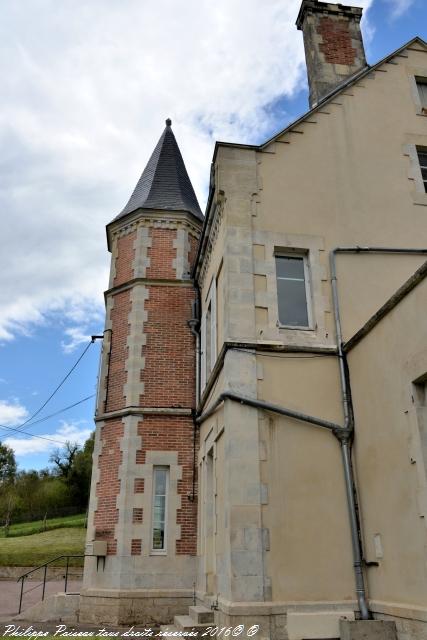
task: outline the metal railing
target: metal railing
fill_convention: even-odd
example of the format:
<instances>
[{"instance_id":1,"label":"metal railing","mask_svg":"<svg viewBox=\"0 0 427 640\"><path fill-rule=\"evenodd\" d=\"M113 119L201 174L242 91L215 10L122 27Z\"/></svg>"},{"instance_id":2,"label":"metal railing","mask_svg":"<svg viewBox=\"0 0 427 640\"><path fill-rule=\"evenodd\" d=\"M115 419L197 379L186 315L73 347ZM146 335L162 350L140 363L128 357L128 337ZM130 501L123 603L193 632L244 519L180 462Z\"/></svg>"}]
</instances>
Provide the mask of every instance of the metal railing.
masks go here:
<instances>
[{"instance_id":1,"label":"metal railing","mask_svg":"<svg viewBox=\"0 0 427 640\"><path fill-rule=\"evenodd\" d=\"M84 558L86 555L62 555L56 557L41 565L31 570L20 576L17 580L17 582L21 581L20 597L19 604L19 609L18 613L21 613L23 597L25 593L29 593L38 587L42 587L42 596L41 600L43 601L45 597L47 577L47 572L48 566L57 561L65 558L66 562L64 580L64 592L67 593L70 564L69 565L70 558ZM43 579L40 584L36 585L24 592L24 584L27 577L32 574L42 569L44 569Z\"/></svg>"}]
</instances>

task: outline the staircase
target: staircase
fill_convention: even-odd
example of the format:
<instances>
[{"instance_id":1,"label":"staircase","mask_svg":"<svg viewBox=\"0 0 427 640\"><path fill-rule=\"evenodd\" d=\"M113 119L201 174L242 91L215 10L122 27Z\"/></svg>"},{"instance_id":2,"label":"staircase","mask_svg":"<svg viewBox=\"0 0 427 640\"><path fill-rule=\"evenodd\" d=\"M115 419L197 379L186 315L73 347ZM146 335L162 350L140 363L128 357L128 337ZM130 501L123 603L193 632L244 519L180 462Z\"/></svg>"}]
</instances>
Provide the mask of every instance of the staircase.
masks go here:
<instances>
[{"instance_id":1,"label":"staircase","mask_svg":"<svg viewBox=\"0 0 427 640\"><path fill-rule=\"evenodd\" d=\"M210 627L214 627L214 611L204 606L189 606L189 615L179 615L174 617L174 624L160 627L162 631L187 631L185 632L193 631L197 632L197 636L191 636L194 637L202 637L202 633L206 631Z\"/></svg>"}]
</instances>

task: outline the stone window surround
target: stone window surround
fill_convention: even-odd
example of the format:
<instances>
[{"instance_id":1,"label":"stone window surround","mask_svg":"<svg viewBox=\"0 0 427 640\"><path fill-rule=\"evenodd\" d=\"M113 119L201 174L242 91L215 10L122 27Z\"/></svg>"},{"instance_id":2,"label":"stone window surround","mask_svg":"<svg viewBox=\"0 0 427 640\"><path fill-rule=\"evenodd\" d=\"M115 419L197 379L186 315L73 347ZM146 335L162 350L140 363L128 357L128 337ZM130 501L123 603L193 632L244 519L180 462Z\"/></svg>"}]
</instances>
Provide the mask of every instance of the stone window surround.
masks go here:
<instances>
[{"instance_id":1,"label":"stone window surround","mask_svg":"<svg viewBox=\"0 0 427 640\"><path fill-rule=\"evenodd\" d=\"M412 197L414 205L422 205L427 206L427 192L426 194L417 151L417 147L427 147L427 135L414 134L408 137L406 144L403 145L403 152L409 159L409 166L407 174L408 179L413 181L414 185L414 189L412 191Z\"/></svg>"},{"instance_id":2,"label":"stone window surround","mask_svg":"<svg viewBox=\"0 0 427 640\"><path fill-rule=\"evenodd\" d=\"M416 114L423 117L427 117L427 112L423 106L420 97L418 89L417 84L418 79L425 79L427 83L427 67L409 67L407 68L411 91L413 100Z\"/></svg>"},{"instance_id":3,"label":"stone window surround","mask_svg":"<svg viewBox=\"0 0 427 640\"><path fill-rule=\"evenodd\" d=\"M216 299L216 274L212 276L211 283L203 305L203 309L201 323L200 356L201 360L201 392L203 392L206 386L207 382L214 367L217 357L217 322ZM206 337L207 333L206 328L206 321L209 308L210 308L210 316L211 324L210 328L211 344L210 356L211 370L208 374L206 370Z\"/></svg>"},{"instance_id":4,"label":"stone window surround","mask_svg":"<svg viewBox=\"0 0 427 640\"><path fill-rule=\"evenodd\" d=\"M255 231L253 238L254 245L263 245L265 249L265 256L263 261L254 259L254 275L261 275L266 277L267 284L265 292L255 292L255 306L268 308L268 339L287 344L296 344L302 346L331 346L333 342L333 336L325 337L326 325L325 313L330 310L328 298L323 294L322 282L327 280L326 270L321 261L321 256L324 251L324 237L302 234L294 234L265 231ZM310 287L313 321L313 327L300 329L282 328L278 322L278 313L275 254L286 252L306 253L308 261L310 276Z\"/></svg>"}]
</instances>

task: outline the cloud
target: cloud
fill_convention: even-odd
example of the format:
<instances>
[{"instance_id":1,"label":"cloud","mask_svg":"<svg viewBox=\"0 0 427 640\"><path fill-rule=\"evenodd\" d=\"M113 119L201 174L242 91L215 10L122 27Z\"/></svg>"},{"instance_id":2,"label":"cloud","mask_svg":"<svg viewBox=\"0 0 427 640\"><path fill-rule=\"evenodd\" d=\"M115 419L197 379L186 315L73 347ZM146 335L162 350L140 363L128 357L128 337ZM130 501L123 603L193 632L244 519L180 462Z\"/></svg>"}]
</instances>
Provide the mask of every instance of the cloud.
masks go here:
<instances>
[{"instance_id":1,"label":"cloud","mask_svg":"<svg viewBox=\"0 0 427 640\"><path fill-rule=\"evenodd\" d=\"M20 424L25 421L29 414L26 408L20 404L17 400L13 402L10 402L6 400L0 400L0 424L5 426L14 427Z\"/></svg>"},{"instance_id":2,"label":"cloud","mask_svg":"<svg viewBox=\"0 0 427 640\"><path fill-rule=\"evenodd\" d=\"M413 6L415 0L384 0L391 8L391 18L396 19L403 15L407 10Z\"/></svg>"},{"instance_id":3,"label":"cloud","mask_svg":"<svg viewBox=\"0 0 427 640\"><path fill-rule=\"evenodd\" d=\"M0 206L5 222L0 240L0 253L7 258L7 269L0 270L0 342L31 333L35 327L52 323L63 325L73 345L73 334L99 331L103 323L103 289L107 288L109 261L105 239L105 226L124 206L162 131L165 117L170 117L202 207L206 197L211 156L215 139L257 143L298 114L278 113L271 107L279 98L292 96L306 86L302 37L294 25L301 0L216 0L158 0L154 4L137 0L80 2L37 0L30 3L3 0L0 29L0 73L2 80L2 107L0 115ZM367 9L372 0L361 1ZM78 317L87 318L82 326Z\"/></svg>"},{"instance_id":4,"label":"cloud","mask_svg":"<svg viewBox=\"0 0 427 640\"><path fill-rule=\"evenodd\" d=\"M71 327L64 330L64 332L68 339L68 342L62 342L61 345L64 353L70 353L74 351L79 345L88 343L91 337L91 336L84 333L81 327Z\"/></svg>"},{"instance_id":5,"label":"cloud","mask_svg":"<svg viewBox=\"0 0 427 640\"><path fill-rule=\"evenodd\" d=\"M28 437L22 438L12 436L5 439L4 443L13 449L17 457L44 453L48 453L56 448L61 447L60 443L64 443L68 441L82 445L90 435L92 431L87 425L87 421L81 421L71 422L61 421L61 425L53 433L45 434L39 434L44 437L59 441L55 443L48 440L44 440L36 437L32 438Z\"/></svg>"}]
</instances>

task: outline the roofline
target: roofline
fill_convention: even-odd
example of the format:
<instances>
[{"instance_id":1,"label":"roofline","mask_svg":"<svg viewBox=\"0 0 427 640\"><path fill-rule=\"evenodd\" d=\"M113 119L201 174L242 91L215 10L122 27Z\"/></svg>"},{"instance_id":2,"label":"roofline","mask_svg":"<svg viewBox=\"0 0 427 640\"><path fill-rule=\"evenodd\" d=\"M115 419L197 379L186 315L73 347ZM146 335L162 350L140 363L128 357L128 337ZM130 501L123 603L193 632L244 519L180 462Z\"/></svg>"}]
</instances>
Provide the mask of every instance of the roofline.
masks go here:
<instances>
[{"instance_id":1,"label":"roofline","mask_svg":"<svg viewBox=\"0 0 427 640\"><path fill-rule=\"evenodd\" d=\"M115 225L117 225L128 219L131 216L135 216L136 219L138 217L134 214L141 214L145 211L149 213L156 211L160 214L166 212L172 215L176 213L177 214L181 214L183 213L189 215L199 226L204 222L204 218L197 217L194 213L186 209L161 209L157 207L139 207L133 211L129 212L122 216L114 219L106 224L107 249L111 252L110 241L110 229Z\"/></svg>"},{"instance_id":2,"label":"roofline","mask_svg":"<svg viewBox=\"0 0 427 640\"><path fill-rule=\"evenodd\" d=\"M342 91L386 63L391 59L416 42L420 42L423 46L427 48L427 42L419 36L415 36L399 48L386 56L373 65L368 65L345 81L339 85L332 91L319 101L317 105L311 109L260 145L251 145L247 144L216 141L213 153L211 166L215 163L218 150L221 147L228 147L245 149L250 150L261 151L273 142L296 126L303 122L306 118L317 112L321 108L327 104ZM204 217L204 221L201 233L198 251L192 272L192 278L196 277L200 256L202 244L202 240L208 223L209 213L215 189L211 188L209 194Z\"/></svg>"}]
</instances>

